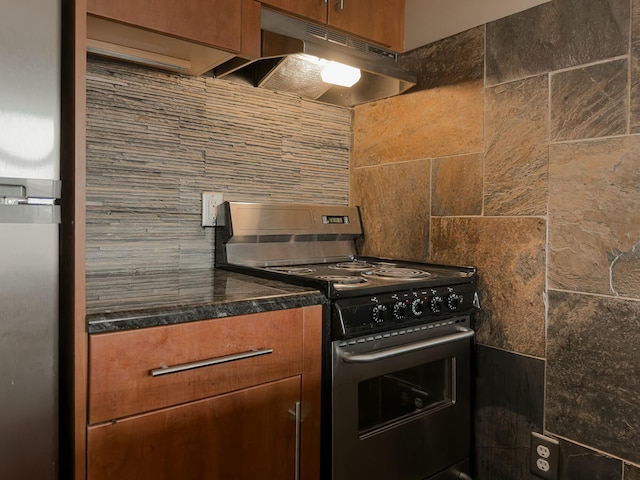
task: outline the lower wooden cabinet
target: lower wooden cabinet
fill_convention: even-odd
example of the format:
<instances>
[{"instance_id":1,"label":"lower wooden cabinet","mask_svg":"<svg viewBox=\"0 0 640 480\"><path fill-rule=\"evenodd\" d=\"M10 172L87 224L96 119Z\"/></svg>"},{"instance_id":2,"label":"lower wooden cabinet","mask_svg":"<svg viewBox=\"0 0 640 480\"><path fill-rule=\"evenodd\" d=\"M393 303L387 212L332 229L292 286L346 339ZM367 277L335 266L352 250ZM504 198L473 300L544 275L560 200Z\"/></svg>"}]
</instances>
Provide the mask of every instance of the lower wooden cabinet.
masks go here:
<instances>
[{"instance_id":1,"label":"lower wooden cabinet","mask_svg":"<svg viewBox=\"0 0 640 480\"><path fill-rule=\"evenodd\" d=\"M308 307L121 332L91 335L89 346L89 423L87 431L87 479L92 480L256 480L260 479L295 480L319 480L321 347L322 341L322 306Z\"/></svg>"},{"instance_id":2,"label":"lower wooden cabinet","mask_svg":"<svg viewBox=\"0 0 640 480\"><path fill-rule=\"evenodd\" d=\"M286 379L192 403L89 428L88 435L88 464L89 478L93 480L136 480L217 479L221 480L246 479L293 479L296 466L296 418L289 411L295 412L295 404L300 400L300 376Z\"/></svg>"}]
</instances>

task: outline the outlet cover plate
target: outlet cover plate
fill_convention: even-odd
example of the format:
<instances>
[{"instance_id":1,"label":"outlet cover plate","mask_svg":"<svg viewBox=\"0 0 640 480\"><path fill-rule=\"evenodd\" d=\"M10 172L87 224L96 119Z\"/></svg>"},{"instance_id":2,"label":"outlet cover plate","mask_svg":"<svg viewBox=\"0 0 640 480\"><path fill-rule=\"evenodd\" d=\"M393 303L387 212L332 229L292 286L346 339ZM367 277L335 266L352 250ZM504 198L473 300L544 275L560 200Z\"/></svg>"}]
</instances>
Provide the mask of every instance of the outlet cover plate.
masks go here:
<instances>
[{"instance_id":1,"label":"outlet cover plate","mask_svg":"<svg viewBox=\"0 0 640 480\"><path fill-rule=\"evenodd\" d=\"M202 227L211 226L216 226L218 217L218 206L223 203L224 197L222 193L216 192L202 192Z\"/></svg>"},{"instance_id":2,"label":"outlet cover plate","mask_svg":"<svg viewBox=\"0 0 640 480\"><path fill-rule=\"evenodd\" d=\"M558 475L559 458L560 452L559 443L556 439L534 432L531 433L530 458L530 469L531 473L541 478L549 480L558 480Z\"/></svg>"}]
</instances>

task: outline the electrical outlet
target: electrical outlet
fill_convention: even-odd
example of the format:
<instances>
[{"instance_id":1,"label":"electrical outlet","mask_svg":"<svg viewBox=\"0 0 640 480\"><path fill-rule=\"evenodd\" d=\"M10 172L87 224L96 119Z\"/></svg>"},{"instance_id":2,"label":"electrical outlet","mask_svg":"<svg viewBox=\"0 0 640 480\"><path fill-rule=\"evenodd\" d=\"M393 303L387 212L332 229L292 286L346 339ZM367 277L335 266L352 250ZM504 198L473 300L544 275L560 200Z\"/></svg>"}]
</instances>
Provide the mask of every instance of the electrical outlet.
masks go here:
<instances>
[{"instance_id":1,"label":"electrical outlet","mask_svg":"<svg viewBox=\"0 0 640 480\"><path fill-rule=\"evenodd\" d=\"M535 432L531 432L530 459L530 469L531 473L539 477L549 480L558 480L559 453L560 455L559 442L553 438Z\"/></svg>"},{"instance_id":2,"label":"electrical outlet","mask_svg":"<svg viewBox=\"0 0 640 480\"><path fill-rule=\"evenodd\" d=\"M223 194L215 192L202 192L202 226L216 226L218 217L218 206L223 203Z\"/></svg>"}]
</instances>

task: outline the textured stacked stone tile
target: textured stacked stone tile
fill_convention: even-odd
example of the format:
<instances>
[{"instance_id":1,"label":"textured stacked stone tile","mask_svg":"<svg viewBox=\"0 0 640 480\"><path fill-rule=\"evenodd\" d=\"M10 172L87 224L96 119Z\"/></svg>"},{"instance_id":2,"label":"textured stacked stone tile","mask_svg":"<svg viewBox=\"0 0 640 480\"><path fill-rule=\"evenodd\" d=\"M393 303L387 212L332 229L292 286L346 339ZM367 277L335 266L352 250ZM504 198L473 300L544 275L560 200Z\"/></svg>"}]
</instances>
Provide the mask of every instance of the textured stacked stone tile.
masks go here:
<instances>
[{"instance_id":1,"label":"textured stacked stone tile","mask_svg":"<svg viewBox=\"0 0 640 480\"><path fill-rule=\"evenodd\" d=\"M351 143L351 112L347 109L300 100L296 97L237 85L205 77L185 77L119 63L89 58L87 78L87 242L88 300L109 295L102 290L109 287L108 279L101 278L100 274L158 272L213 268L214 230L201 228L201 192L221 191L227 200L347 204L349 192L349 158ZM155 286L155 292L165 287Z\"/></svg>"}]
</instances>

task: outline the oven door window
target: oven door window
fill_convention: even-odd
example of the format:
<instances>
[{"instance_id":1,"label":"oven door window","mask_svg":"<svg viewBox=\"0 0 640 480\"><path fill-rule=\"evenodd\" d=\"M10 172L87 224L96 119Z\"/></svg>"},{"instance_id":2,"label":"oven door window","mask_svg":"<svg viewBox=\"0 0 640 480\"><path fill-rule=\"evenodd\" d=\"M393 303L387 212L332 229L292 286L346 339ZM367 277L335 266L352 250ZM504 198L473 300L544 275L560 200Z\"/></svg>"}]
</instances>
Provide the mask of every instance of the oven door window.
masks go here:
<instances>
[{"instance_id":1,"label":"oven door window","mask_svg":"<svg viewBox=\"0 0 640 480\"><path fill-rule=\"evenodd\" d=\"M358 387L358 428L360 436L366 436L378 430L454 403L455 399L454 379L455 375L455 358L445 358L436 361L389 373L359 382Z\"/></svg>"}]
</instances>

